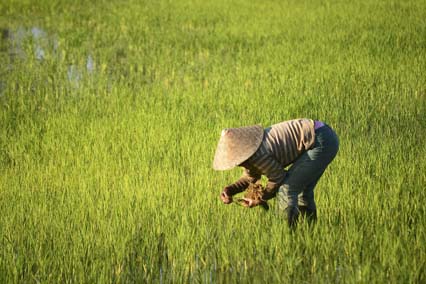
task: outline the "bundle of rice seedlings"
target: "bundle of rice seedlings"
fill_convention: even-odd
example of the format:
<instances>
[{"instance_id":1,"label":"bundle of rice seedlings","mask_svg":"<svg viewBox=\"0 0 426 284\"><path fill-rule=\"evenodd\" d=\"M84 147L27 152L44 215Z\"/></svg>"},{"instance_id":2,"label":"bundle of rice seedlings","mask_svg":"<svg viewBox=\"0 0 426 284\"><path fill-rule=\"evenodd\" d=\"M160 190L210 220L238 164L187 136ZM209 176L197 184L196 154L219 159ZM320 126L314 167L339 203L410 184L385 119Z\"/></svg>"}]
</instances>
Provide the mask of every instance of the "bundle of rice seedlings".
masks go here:
<instances>
[{"instance_id":1,"label":"bundle of rice seedlings","mask_svg":"<svg viewBox=\"0 0 426 284\"><path fill-rule=\"evenodd\" d=\"M244 198L248 198L253 200L256 201L260 201L260 205L263 209L268 210L269 210L269 206L267 202L264 200L262 198L265 192L265 190L262 184L258 183L250 183L244 195ZM240 198L242 199L238 199L239 204L240 203L244 203L244 199Z\"/></svg>"}]
</instances>

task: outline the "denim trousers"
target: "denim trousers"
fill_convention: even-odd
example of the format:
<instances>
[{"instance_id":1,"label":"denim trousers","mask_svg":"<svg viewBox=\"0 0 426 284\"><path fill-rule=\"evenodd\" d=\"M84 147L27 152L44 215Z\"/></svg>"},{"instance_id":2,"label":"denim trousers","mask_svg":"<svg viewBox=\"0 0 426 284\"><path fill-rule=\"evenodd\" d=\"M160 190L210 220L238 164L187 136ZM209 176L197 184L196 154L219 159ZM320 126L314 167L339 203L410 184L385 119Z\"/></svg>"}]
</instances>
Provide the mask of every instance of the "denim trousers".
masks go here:
<instances>
[{"instance_id":1,"label":"denim trousers","mask_svg":"<svg viewBox=\"0 0 426 284\"><path fill-rule=\"evenodd\" d=\"M279 215L283 214L288 221L290 226L294 225L297 220L299 213L305 213L306 211L316 216L316 206L314 198L314 189L320 178L337 153L339 148L339 141L337 135L327 124L315 130L315 139L314 146L309 150L303 153L292 165L289 169L283 183L280 187L277 193L277 207Z\"/></svg>"}]
</instances>

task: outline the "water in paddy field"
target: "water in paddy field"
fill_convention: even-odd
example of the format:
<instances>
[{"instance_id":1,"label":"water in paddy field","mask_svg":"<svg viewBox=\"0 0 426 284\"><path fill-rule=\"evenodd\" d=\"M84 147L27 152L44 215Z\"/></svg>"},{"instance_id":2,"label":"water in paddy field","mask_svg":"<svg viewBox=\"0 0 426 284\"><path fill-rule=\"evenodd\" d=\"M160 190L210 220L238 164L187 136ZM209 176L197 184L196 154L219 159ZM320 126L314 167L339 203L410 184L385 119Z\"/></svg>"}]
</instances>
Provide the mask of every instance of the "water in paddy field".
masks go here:
<instances>
[{"instance_id":1,"label":"water in paddy field","mask_svg":"<svg viewBox=\"0 0 426 284\"><path fill-rule=\"evenodd\" d=\"M25 28L21 27L14 29L0 28L1 37L0 52L9 57L9 64L5 66L6 72L13 69L14 62L18 60L26 60L28 56L33 56L37 61L41 62L45 61L49 53L52 56L53 60L57 59L59 65L59 42L57 36L48 34L46 31L39 27L33 26L35 27ZM95 71L95 61L92 55L88 54L86 58L85 71L84 69L72 64L68 65L66 69L66 77L70 83L74 88L78 88L83 76L91 76ZM5 88L6 83L0 79L0 96L2 95ZM31 48L28 50L28 42Z\"/></svg>"}]
</instances>

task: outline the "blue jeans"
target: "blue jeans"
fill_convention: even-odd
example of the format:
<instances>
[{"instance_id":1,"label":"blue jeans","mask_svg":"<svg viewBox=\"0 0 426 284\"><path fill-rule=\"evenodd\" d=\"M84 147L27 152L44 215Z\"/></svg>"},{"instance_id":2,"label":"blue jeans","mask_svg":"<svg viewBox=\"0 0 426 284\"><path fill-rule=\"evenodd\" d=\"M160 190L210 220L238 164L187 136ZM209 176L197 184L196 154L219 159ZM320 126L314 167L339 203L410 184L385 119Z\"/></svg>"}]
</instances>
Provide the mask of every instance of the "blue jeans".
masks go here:
<instances>
[{"instance_id":1,"label":"blue jeans","mask_svg":"<svg viewBox=\"0 0 426 284\"><path fill-rule=\"evenodd\" d=\"M290 226L294 226L300 213L311 215L316 219L316 206L314 198L314 188L327 167L337 154L339 147L339 141L337 135L328 125L324 126L315 130L315 142L313 147L301 155L293 164L288 171L283 183L280 187L277 193L278 212L286 217Z\"/></svg>"}]
</instances>

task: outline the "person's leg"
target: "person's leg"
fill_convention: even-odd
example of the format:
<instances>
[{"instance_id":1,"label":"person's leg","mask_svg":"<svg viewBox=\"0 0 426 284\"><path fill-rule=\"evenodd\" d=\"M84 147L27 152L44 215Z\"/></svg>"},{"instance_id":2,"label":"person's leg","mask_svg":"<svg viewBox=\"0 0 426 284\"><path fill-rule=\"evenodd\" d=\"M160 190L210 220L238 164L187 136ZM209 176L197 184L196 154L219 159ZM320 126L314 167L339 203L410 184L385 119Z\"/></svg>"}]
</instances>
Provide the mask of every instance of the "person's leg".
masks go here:
<instances>
[{"instance_id":1,"label":"person's leg","mask_svg":"<svg viewBox=\"0 0 426 284\"><path fill-rule=\"evenodd\" d=\"M299 194L298 199L298 206L300 214L301 217L306 219L309 223L313 223L316 221L317 217L316 205L314 195L314 189L317 183L322 175L322 172L321 174L314 182L310 184Z\"/></svg>"},{"instance_id":2,"label":"person's leg","mask_svg":"<svg viewBox=\"0 0 426 284\"><path fill-rule=\"evenodd\" d=\"M284 187L284 183L279 189L276 195L277 201L277 210L278 214L284 217L287 221L290 227L295 227L298 218L299 210L297 205L298 197L298 190L293 187L285 186Z\"/></svg>"},{"instance_id":3,"label":"person's leg","mask_svg":"<svg viewBox=\"0 0 426 284\"><path fill-rule=\"evenodd\" d=\"M299 199L299 194L301 197L300 201L302 206L302 210L309 210L310 213L316 215L316 210L314 198L314 188L319 179L329 164L334 158L338 150L338 138L332 129L327 126L325 126L316 130L315 144L313 148L307 151L298 158L290 168L287 174L283 184L280 188L277 194L278 210L285 215L290 227L295 226L300 212L298 207Z\"/></svg>"}]
</instances>

